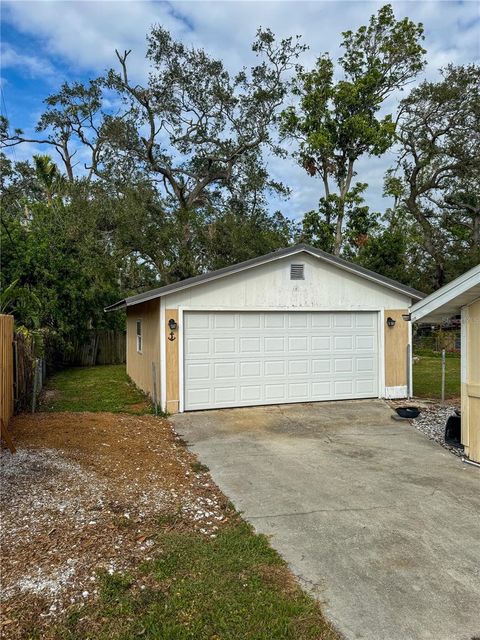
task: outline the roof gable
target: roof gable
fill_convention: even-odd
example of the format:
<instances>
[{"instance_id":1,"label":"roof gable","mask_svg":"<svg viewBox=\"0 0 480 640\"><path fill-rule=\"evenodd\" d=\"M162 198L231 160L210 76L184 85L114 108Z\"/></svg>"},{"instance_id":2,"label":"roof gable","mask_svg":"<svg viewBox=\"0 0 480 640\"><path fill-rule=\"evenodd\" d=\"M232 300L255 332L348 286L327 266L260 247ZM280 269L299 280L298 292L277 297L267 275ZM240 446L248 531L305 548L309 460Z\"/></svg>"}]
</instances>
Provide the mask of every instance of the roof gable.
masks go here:
<instances>
[{"instance_id":1,"label":"roof gable","mask_svg":"<svg viewBox=\"0 0 480 640\"><path fill-rule=\"evenodd\" d=\"M305 244L299 244L292 247L283 249L246 261L211 272L199 275L127 298L107 307L104 311L113 311L124 307L131 306L168 294L211 281L236 273L259 266L266 263L305 252L340 269L350 272L388 288L404 294L415 300L423 299L424 294L403 284L323 251Z\"/></svg>"},{"instance_id":2,"label":"roof gable","mask_svg":"<svg viewBox=\"0 0 480 640\"><path fill-rule=\"evenodd\" d=\"M412 306L410 312L410 320L415 321L424 319L431 321L439 321L452 316L458 313L460 308L472 302L480 297L480 264L473 268Z\"/></svg>"}]
</instances>

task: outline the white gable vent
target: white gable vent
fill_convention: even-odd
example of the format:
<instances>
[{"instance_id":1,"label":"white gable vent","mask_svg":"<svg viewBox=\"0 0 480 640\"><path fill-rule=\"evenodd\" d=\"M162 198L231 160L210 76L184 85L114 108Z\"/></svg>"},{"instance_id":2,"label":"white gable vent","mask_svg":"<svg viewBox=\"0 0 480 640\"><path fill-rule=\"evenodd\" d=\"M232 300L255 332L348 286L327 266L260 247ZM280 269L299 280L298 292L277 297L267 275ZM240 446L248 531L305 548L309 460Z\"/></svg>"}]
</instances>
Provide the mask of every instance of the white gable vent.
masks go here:
<instances>
[{"instance_id":1,"label":"white gable vent","mask_svg":"<svg viewBox=\"0 0 480 640\"><path fill-rule=\"evenodd\" d=\"M290 279L293 280L304 280L304 264L291 264L290 267Z\"/></svg>"}]
</instances>

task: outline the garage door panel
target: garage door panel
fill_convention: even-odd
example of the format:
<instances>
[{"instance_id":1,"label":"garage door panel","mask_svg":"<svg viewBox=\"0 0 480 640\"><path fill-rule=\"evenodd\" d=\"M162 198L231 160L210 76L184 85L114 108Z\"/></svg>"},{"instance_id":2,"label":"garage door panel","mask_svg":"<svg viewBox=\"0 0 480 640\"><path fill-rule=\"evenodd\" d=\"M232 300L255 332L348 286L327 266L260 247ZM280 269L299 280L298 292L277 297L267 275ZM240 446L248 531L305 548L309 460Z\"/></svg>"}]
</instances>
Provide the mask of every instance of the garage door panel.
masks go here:
<instances>
[{"instance_id":1,"label":"garage door panel","mask_svg":"<svg viewBox=\"0 0 480 640\"><path fill-rule=\"evenodd\" d=\"M249 361L240 363L240 377L253 377L262 375L262 363L259 361Z\"/></svg>"},{"instance_id":2,"label":"garage door panel","mask_svg":"<svg viewBox=\"0 0 480 640\"><path fill-rule=\"evenodd\" d=\"M333 343L335 351L346 351L350 353L353 349L353 338L350 334L346 336L335 336Z\"/></svg>"},{"instance_id":3,"label":"garage door panel","mask_svg":"<svg viewBox=\"0 0 480 640\"><path fill-rule=\"evenodd\" d=\"M308 336L290 336L288 339L288 348L289 352L306 352L308 349Z\"/></svg>"},{"instance_id":4,"label":"garage door panel","mask_svg":"<svg viewBox=\"0 0 480 640\"><path fill-rule=\"evenodd\" d=\"M375 391L374 382L370 379L357 379L355 382L355 389L356 393L361 394L368 394L375 395Z\"/></svg>"},{"instance_id":5,"label":"garage door panel","mask_svg":"<svg viewBox=\"0 0 480 640\"><path fill-rule=\"evenodd\" d=\"M373 352L375 349L375 336L371 335L356 335L355 338L355 347L356 351L360 350L364 351L364 350Z\"/></svg>"},{"instance_id":6,"label":"garage door panel","mask_svg":"<svg viewBox=\"0 0 480 640\"><path fill-rule=\"evenodd\" d=\"M213 362L213 377L219 380L227 378L235 378L237 374L236 371L237 367L237 363L233 362Z\"/></svg>"},{"instance_id":7,"label":"garage door panel","mask_svg":"<svg viewBox=\"0 0 480 640\"><path fill-rule=\"evenodd\" d=\"M214 399L215 405L222 405L230 403L234 403L236 399L236 386L232 385L233 386L220 386L214 389Z\"/></svg>"},{"instance_id":8,"label":"garage door panel","mask_svg":"<svg viewBox=\"0 0 480 640\"><path fill-rule=\"evenodd\" d=\"M345 312L343 313L335 314L333 317L334 322L333 323L334 328L339 328L343 329L347 328L351 329L353 326L353 314Z\"/></svg>"},{"instance_id":9,"label":"garage door panel","mask_svg":"<svg viewBox=\"0 0 480 640\"><path fill-rule=\"evenodd\" d=\"M350 398L373 397L378 396L378 356L377 313L305 312L185 312L184 355L185 409L199 409Z\"/></svg>"},{"instance_id":10,"label":"garage door panel","mask_svg":"<svg viewBox=\"0 0 480 640\"><path fill-rule=\"evenodd\" d=\"M265 337L264 342L264 348L267 353L279 352L283 354L285 350L285 339L282 337Z\"/></svg>"},{"instance_id":11,"label":"garage door panel","mask_svg":"<svg viewBox=\"0 0 480 640\"><path fill-rule=\"evenodd\" d=\"M209 387L205 387L201 388L187 389L186 392L186 402L187 406L195 406L208 407L212 402L211 391Z\"/></svg>"},{"instance_id":12,"label":"garage door panel","mask_svg":"<svg viewBox=\"0 0 480 640\"><path fill-rule=\"evenodd\" d=\"M359 329L367 328L370 329L374 329L376 326L376 318L374 314L370 314L366 313L362 314L358 313L354 315L355 323L355 327Z\"/></svg>"},{"instance_id":13,"label":"garage door panel","mask_svg":"<svg viewBox=\"0 0 480 640\"><path fill-rule=\"evenodd\" d=\"M241 385L240 388L240 401L249 401L258 402L262 400L261 388L260 384L258 385L249 385L245 386Z\"/></svg>"},{"instance_id":14,"label":"garage door panel","mask_svg":"<svg viewBox=\"0 0 480 640\"><path fill-rule=\"evenodd\" d=\"M331 399L332 395L331 382L327 381L321 382L312 382L312 394L313 398L311 399L322 400Z\"/></svg>"},{"instance_id":15,"label":"garage door panel","mask_svg":"<svg viewBox=\"0 0 480 640\"><path fill-rule=\"evenodd\" d=\"M224 312L225 313L213 315L213 325L215 329L234 329L236 326L236 314L232 313L228 313Z\"/></svg>"},{"instance_id":16,"label":"garage door panel","mask_svg":"<svg viewBox=\"0 0 480 640\"><path fill-rule=\"evenodd\" d=\"M204 355L209 354L210 350L210 342L208 338L186 338L186 349L190 355L200 354Z\"/></svg>"},{"instance_id":17,"label":"garage door panel","mask_svg":"<svg viewBox=\"0 0 480 640\"><path fill-rule=\"evenodd\" d=\"M289 375L304 375L309 373L309 368L310 362L307 360L290 360L288 363L288 371Z\"/></svg>"},{"instance_id":18,"label":"garage door panel","mask_svg":"<svg viewBox=\"0 0 480 640\"><path fill-rule=\"evenodd\" d=\"M331 359L313 359L312 362L312 374L327 374L331 373L332 367L332 363Z\"/></svg>"},{"instance_id":19,"label":"garage door panel","mask_svg":"<svg viewBox=\"0 0 480 640\"><path fill-rule=\"evenodd\" d=\"M332 341L330 336L312 336L311 341L311 347L312 351L321 352L331 352L331 345Z\"/></svg>"},{"instance_id":20,"label":"garage door panel","mask_svg":"<svg viewBox=\"0 0 480 640\"><path fill-rule=\"evenodd\" d=\"M352 358L351 357L347 358L338 359L340 358L334 359L334 369L335 373L352 373L354 368Z\"/></svg>"},{"instance_id":21,"label":"garage door panel","mask_svg":"<svg viewBox=\"0 0 480 640\"><path fill-rule=\"evenodd\" d=\"M274 361L264 361L264 371L266 376L285 376L286 372L286 366L287 364L285 360L278 360Z\"/></svg>"},{"instance_id":22,"label":"garage door panel","mask_svg":"<svg viewBox=\"0 0 480 640\"><path fill-rule=\"evenodd\" d=\"M286 316L289 328L308 328L308 318L307 314L299 312L294 313L296 314L290 314Z\"/></svg>"},{"instance_id":23,"label":"garage door panel","mask_svg":"<svg viewBox=\"0 0 480 640\"><path fill-rule=\"evenodd\" d=\"M272 329L278 328L283 329L285 328L285 314L280 313L276 312L270 313L264 313L264 324L265 328Z\"/></svg>"},{"instance_id":24,"label":"garage door panel","mask_svg":"<svg viewBox=\"0 0 480 640\"><path fill-rule=\"evenodd\" d=\"M259 329L261 326L261 317L257 314L242 314L239 318L239 329Z\"/></svg>"},{"instance_id":25,"label":"garage door panel","mask_svg":"<svg viewBox=\"0 0 480 640\"><path fill-rule=\"evenodd\" d=\"M211 378L210 369L210 365L207 363L198 363L192 362L186 364L186 369L187 375L190 380L207 380Z\"/></svg>"},{"instance_id":26,"label":"garage door panel","mask_svg":"<svg viewBox=\"0 0 480 640\"><path fill-rule=\"evenodd\" d=\"M356 358L356 373L375 373L375 360L372 358Z\"/></svg>"},{"instance_id":27,"label":"garage door panel","mask_svg":"<svg viewBox=\"0 0 480 640\"><path fill-rule=\"evenodd\" d=\"M289 383L288 388L288 394L289 400L294 402L297 401L304 401L309 398L309 384L305 382L303 383Z\"/></svg>"},{"instance_id":28,"label":"garage door panel","mask_svg":"<svg viewBox=\"0 0 480 640\"><path fill-rule=\"evenodd\" d=\"M186 314L184 320L184 325L186 330L191 329L209 329L209 325L210 319L209 315L203 314Z\"/></svg>"}]
</instances>

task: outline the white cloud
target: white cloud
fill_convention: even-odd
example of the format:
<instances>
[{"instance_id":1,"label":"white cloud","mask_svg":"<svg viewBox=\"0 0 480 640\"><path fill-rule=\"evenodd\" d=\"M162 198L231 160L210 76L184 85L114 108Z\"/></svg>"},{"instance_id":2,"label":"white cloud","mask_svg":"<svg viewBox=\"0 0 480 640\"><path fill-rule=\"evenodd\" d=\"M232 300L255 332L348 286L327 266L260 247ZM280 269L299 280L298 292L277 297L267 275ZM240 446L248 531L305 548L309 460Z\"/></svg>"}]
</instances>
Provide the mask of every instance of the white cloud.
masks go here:
<instances>
[{"instance_id":1,"label":"white cloud","mask_svg":"<svg viewBox=\"0 0 480 640\"><path fill-rule=\"evenodd\" d=\"M0 51L2 66L3 69L14 69L19 70L22 75L32 78L51 78L55 76L55 68L47 58L25 54L18 51L8 43L2 43Z\"/></svg>"},{"instance_id":2,"label":"white cloud","mask_svg":"<svg viewBox=\"0 0 480 640\"><path fill-rule=\"evenodd\" d=\"M359 27L384 3L368 1L320 1L301 2L293 0L279 1L207 1L202 0L165 2L122 0L86 2L76 0L60 2L49 0L31 2L27 1L4 2L4 18L21 32L32 36L39 45L40 58L29 61L31 70L47 58L52 66L58 61L69 65L73 73L98 74L115 64L114 49L132 49L130 60L132 77L142 80L148 69L145 61L146 35L154 23L161 24L186 43L205 48L213 55L222 59L228 68L234 70L255 60L249 47L259 26L270 27L278 36L301 35L310 48L303 61L308 67L322 52L329 51L334 58L338 57L342 31ZM409 16L412 20L423 22L425 27L425 47L428 51L428 66L423 76L432 79L438 77L438 68L450 62L459 64L480 59L478 31L479 27L478 6L476 2L437 1L427 0L415 2L393 2L396 17ZM275 158L269 162L274 177L292 187L292 197L289 202L272 202L272 206L280 208L294 218L315 207L321 194L319 181L311 178L290 159L286 160ZM357 180L369 182L367 200L374 210L382 211L388 203L382 197L383 175L393 158L391 153L381 158L365 158L359 163ZM386 108L393 109L396 101L392 98Z\"/></svg>"}]
</instances>

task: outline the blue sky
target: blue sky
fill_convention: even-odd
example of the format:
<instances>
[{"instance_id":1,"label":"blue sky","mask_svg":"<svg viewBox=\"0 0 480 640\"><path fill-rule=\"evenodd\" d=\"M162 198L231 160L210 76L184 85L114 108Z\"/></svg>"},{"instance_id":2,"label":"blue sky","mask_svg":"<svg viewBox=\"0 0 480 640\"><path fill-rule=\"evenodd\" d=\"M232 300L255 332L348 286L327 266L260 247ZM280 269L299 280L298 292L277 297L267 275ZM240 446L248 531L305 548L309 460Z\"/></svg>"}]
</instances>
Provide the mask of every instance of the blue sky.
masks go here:
<instances>
[{"instance_id":1,"label":"blue sky","mask_svg":"<svg viewBox=\"0 0 480 640\"><path fill-rule=\"evenodd\" d=\"M300 34L310 48L303 61L308 66L322 52L328 51L335 58L339 55L340 32L363 25L383 3L360 1L310 1L280 0L265 2L254 0L241 2L237 0L173 2L121 0L16 0L12 2L2 2L1 31L1 58L2 114L6 110L12 126L31 132L42 109L42 100L65 80L88 80L115 64L114 49L131 49L131 73L140 81L146 76L145 37L152 23L161 23L175 36L190 44L206 48L212 55L222 58L228 68L234 70L253 61L250 45L258 26L268 26L279 36ZM406 16L425 25L428 67L419 79L437 79L439 68L451 62L459 64L480 60L480 3L476 0L457 2L429 0L393 3L397 18ZM286 202L272 202L271 206L294 218L315 207L321 194L319 181L311 178L291 160L273 159L269 165L274 176L292 188L292 197ZM395 159L392 151L379 159L371 157L360 162L356 179L370 183L366 199L374 211L383 211L389 203L382 195L383 174ZM15 157L21 160L46 149L28 145L15 149ZM393 109L397 99L386 105Z\"/></svg>"}]
</instances>

